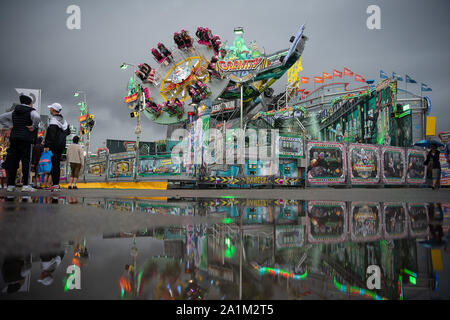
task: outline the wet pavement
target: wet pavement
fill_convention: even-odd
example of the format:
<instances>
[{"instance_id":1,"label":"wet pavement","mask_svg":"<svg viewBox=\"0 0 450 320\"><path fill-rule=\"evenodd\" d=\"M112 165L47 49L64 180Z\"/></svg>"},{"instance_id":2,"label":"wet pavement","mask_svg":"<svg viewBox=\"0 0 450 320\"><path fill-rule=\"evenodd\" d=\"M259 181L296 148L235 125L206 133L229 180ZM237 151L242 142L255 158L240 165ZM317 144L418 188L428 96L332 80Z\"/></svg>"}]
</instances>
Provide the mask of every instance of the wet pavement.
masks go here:
<instances>
[{"instance_id":1,"label":"wet pavement","mask_svg":"<svg viewBox=\"0 0 450 320\"><path fill-rule=\"evenodd\" d=\"M12 194L0 197L0 264L1 268L0 299L92 299L215 300L256 299L275 300L298 299L366 299L371 300L450 299L449 250L450 202L422 201L419 196L413 201L374 201L370 198L337 199L335 194L326 199L324 193L314 200L274 199L275 191L271 197L251 198L242 193L237 197L224 193L217 197L199 197L177 191L177 198L166 192L167 198L161 198L159 193L120 193L115 197L103 197L101 192L92 197L86 189L77 194L68 192L26 195Z\"/></svg>"}]
</instances>

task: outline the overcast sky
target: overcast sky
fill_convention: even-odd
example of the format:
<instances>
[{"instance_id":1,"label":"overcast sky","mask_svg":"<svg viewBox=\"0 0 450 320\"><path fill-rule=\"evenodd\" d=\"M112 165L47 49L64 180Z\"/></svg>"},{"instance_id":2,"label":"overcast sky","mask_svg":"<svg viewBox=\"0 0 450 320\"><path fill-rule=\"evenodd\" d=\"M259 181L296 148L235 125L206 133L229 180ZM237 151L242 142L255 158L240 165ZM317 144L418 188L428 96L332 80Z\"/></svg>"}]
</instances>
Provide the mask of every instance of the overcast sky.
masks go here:
<instances>
[{"instance_id":1,"label":"overcast sky","mask_svg":"<svg viewBox=\"0 0 450 320\"><path fill-rule=\"evenodd\" d=\"M77 124L79 112L73 92L77 89L86 91L89 110L96 116L96 126L91 136L93 152L107 139L135 139L134 130L137 121L130 118L128 108L123 102L127 83L132 71L119 69L121 62L155 64L149 50L159 42L173 46L173 32L186 28L193 36L198 26L209 27L224 40L233 40L233 27L242 26L245 30L245 40L254 40L269 53L290 47L289 38L296 33L301 24L307 24L305 33L309 38L302 57L304 76L319 76L324 72L332 73L334 68L342 70L345 66L368 79L378 79L380 69L391 75L393 70L402 76L406 73L419 83L408 85L408 89L420 94L420 81L425 83L434 90L427 93L432 101L432 115L437 117L437 132L450 130L448 106L450 82L450 47L449 43L450 25L450 2L446 0L415 1L411 0L308 0L271 1L259 0L244 1L188 0L145 1L141 0L118 1L104 0L1 0L0 5L1 60L0 93L0 111L2 112L18 99L14 88L42 89L43 112L47 112L46 106L54 102L60 102L64 108L63 113L70 124ZM145 117L142 121L143 133L142 140L149 141L165 138L167 127L154 124ZM381 8L381 30L369 30L366 25L367 7L373 3ZM81 7L81 30L70 30L66 27L67 7L73 4ZM281 91L286 80L284 76L273 87L277 93ZM399 88L404 88L404 83L400 82Z\"/></svg>"}]
</instances>

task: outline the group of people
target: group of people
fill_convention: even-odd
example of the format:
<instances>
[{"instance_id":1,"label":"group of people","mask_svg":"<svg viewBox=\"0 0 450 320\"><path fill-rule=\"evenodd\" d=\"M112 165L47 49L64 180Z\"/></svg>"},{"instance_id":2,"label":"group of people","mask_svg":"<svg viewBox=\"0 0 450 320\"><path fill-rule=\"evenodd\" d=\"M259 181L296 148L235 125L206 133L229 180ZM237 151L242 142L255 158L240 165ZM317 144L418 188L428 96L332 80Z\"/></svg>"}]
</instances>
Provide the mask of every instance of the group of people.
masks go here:
<instances>
[{"instance_id":1,"label":"group of people","mask_svg":"<svg viewBox=\"0 0 450 320\"><path fill-rule=\"evenodd\" d=\"M45 138L38 137L38 130L41 119L39 114L33 107L33 99L26 95L19 96L20 104L16 105L11 111L0 115L0 127L11 128L6 158L2 163L2 176L6 174L8 192L16 191L16 178L20 162L22 170L22 192L31 192L41 187L41 181L43 182L42 187L51 191L60 191L60 165L63 153L66 148L66 139L71 133L68 123L61 114L62 106L58 102L48 106L50 116ZM79 137L75 136L72 143L67 149L67 161L71 167L71 175L69 183L69 189L77 189L76 185L80 170L84 162L84 153L82 147L78 144ZM35 173L32 182L34 186L30 185L30 171Z\"/></svg>"}]
</instances>

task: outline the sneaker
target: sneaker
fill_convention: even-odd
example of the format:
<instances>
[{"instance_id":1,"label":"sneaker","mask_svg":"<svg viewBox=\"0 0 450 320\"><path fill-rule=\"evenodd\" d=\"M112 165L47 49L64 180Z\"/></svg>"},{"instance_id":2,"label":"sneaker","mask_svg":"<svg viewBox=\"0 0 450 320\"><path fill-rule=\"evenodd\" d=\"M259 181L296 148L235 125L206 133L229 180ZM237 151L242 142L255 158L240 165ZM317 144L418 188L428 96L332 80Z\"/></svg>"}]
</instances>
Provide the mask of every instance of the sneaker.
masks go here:
<instances>
[{"instance_id":1,"label":"sneaker","mask_svg":"<svg viewBox=\"0 0 450 320\"><path fill-rule=\"evenodd\" d=\"M68 186L68 189L72 189L72 186Z\"/></svg>"},{"instance_id":2,"label":"sneaker","mask_svg":"<svg viewBox=\"0 0 450 320\"><path fill-rule=\"evenodd\" d=\"M8 186L7 188L7 192L12 192L16 191L16 187L14 186Z\"/></svg>"},{"instance_id":3,"label":"sneaker","mask_svg":"<svg viewBox=\"0 0 450 320\"><path fill-rule=\"evenodd\" d=\"M24 192L34 192L37 190L33 188L29 185L25 185L27 186L23 186L21 191Z\"/></svg>"},{"instance_id":4,"label":"sneaker","mask_svg":"<svg viewBox=\"0 0 450 320\"><path fill-rule=\"evenodd\" d=\"M60 186L58 185L54 185L51 190L53 192L57 192L61 191Z\"/></svg>"},{"instance_id":5,"label":"sneaker","mask_svg":"<svg viewBox=\"0 0 450 320\"><path fill-rule=\"evenodd\" d=\"M78 187L77 186L73 186L73 189L78 189Z\"/></svg>"}]
</instances>

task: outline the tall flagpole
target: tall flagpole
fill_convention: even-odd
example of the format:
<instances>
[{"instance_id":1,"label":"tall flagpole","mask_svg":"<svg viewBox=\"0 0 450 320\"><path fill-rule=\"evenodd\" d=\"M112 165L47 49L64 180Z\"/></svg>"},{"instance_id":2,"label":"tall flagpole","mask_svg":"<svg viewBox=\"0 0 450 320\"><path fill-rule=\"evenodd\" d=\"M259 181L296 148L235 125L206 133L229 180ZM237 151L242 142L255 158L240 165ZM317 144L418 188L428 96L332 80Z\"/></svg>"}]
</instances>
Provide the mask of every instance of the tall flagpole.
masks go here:
<instances>
[{"instance_id":1,"label":"tall flagpole","mask_svg":"<svg viewBox=\"0 0 450 320\"><path fill-rule=\"evenodd\" d=\"M345 66L344 69L343 74L344 88L344 93L346 91L346 87L345 82L346 84L346 80L345 76L346 78L345 70Z\"/></svg>"},{"instance_id":2,"label":"tall flagpole","mask_svg":"<svg viewBox=\"0 0 450 320\"><path fill-rule=\"evenodd\" d=\"M40 116L42 113L42 102L41 104L42 98L42 91L43 90L39 89L39 110L40 108L39 113Z\"/></svg>"},{"instance_id":3,"label":"tall flagpole","mask_svg":"<svg viewBox=\"0 0 450 320\"><path fill-rule=\"evenodd\" d=\"M407 79L407 75L405 73L405 98L407 98L407 83L408 83Z\"/></svg>"}]
</instances>

